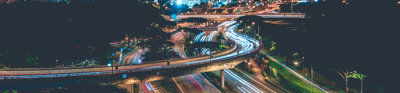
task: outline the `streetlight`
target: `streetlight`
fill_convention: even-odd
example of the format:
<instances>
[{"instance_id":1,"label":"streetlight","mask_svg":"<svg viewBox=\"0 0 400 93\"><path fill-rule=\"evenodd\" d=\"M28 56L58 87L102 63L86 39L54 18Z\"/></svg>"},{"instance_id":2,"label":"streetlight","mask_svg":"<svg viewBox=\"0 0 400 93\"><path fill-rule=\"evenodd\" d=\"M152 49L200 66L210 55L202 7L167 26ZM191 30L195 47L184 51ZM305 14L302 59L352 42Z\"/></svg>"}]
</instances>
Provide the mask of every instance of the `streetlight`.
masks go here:
<instances>
[{"instance_id":1,"label":"streetlight","mask_svg":"<svg viewBox=\"0 0 400 93\"><path fill-rule=\"evenodd\" d=\"M246 34L247 31L246 26L247 28L247 23L245 22L244 32L246 40L247 38L247 32Z\"/></svg>"},{"instance_id":2,"label":"streetlight","mask_svg":"<svg viewBox=\"0 0 400 93\"><path fill-rule=\"evenodd\" d=\"M272 69L270 65L269 68L271 77L272 75Z\"/></svg>"},{"instance_id":3,"label":"streetlight","mask_svg":"<svg viewBox=\"0 0 400 93\"><path fill-rule=\"evenodd\" d=\"M257 34L259 34L259 24L257 24ZM254 38L256 38L256 35L254 31ZM255 22L252 22L252 25L255 25Z\"/></svg>"},{"instance_id":4,"label":"streetlight","mask_svg":"<svg viewBox=\"0 0 400 93\"><path fill-rule=\"evenodd\" d=\"M293 0L291 0L290 5L291 3L291 13L293 13Z\"/></svg>"}]
</instances>

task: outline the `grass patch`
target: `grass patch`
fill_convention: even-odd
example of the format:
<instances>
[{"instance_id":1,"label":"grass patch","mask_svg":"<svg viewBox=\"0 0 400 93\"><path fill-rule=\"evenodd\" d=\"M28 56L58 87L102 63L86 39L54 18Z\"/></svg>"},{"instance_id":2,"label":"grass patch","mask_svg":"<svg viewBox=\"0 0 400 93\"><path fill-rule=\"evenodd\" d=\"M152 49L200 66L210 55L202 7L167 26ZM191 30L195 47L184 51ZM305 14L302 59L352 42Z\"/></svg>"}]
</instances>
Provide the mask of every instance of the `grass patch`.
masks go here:
<instances>
[{"instance_id":1,"label":"grass patch","mask_svg":"<svg viewBox=\"0 0 400 93\"><path fill-rule=\"evenodd\" d=\"M311 93L309 92L313 91L313 93L324 93L324 92L315 87L308 84L303 81L285 69L280 65L274 62L273 63L271 59L269 64L277 73L273 76L277 77L278 82L280 82L285 88L290 90L293 91L303 93Z\"/></svg>"},{"instance_id":2,"label":"grass patch","mask_svg":"<svg viewBox=\"0 0 400 93\"><path fill-rule=\"evenodd\" d=\"M325 88L327 88L336 92L341 93L345 93L345 91L341 89L337 86L330 84L329 84L322 82L318 81L321 80L325 80L327 79L323 76L319 76L319 79L317 79L313 82ZM314 74L321 75L319 74L314 72Z\"/></svg>"},{"instance_id":3,"label":"grass patch","mask_svg":"<svg viewBox=\"0 0 400 93\"><path fill-rule=\"evenodd\" d=\"M177 93L177 92L173 84L175 83L171 81L173 80L167 79L168 80L165 79L163 80L155 81L155 83L158 83L162 89L169 93Z\"/></svg>"},{"instance_id":4,"label":"grass patch","mask_svg":"<svg viewBox=\"0 0 400 93\"><path fill-rule=\"evenodd\" d=\"M133 89L135 90L132 92L136 93L139 93L139 88L136 84L136 87L135 85Z\"/></svg>"}]
</instances>

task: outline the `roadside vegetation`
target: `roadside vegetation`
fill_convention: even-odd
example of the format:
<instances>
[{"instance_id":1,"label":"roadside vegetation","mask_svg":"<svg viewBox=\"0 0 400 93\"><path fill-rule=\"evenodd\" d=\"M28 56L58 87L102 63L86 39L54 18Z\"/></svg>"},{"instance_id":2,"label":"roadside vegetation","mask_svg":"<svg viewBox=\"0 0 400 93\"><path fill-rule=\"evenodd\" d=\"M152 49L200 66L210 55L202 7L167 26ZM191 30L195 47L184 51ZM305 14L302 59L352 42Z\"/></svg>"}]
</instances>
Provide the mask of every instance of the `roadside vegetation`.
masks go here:
<instances>
[{"instance_id":1,"label":"roadside vegetation","mask_svg":"<svg viewBox=\"0 0 400 93\"><path fill-rule=\"evenodd\" d=\"M154 83L158 83L163 90L165 90L165 92L172 93L176 93L177 91L175 87L177 85L172 85L175 83L170 79L162 79L164 80L154 81Z\"/></svg>"},{"instance_id":2,"label":"roadside vegetation","mask_svg":"<svg viewBox=\"0 0 400 93\"><path fill-rule=\"evenodd\" d=\"M271 59L269 63L269 64L272 68L273 73L273 77L275 77L278 82L282 84L285 88L290 90L293 91L304 93L311 93L309 92L318 93L325 93L320 90L306 83L294 75L292 74L288 71L278 64L274 62L273 63Z\"/></svg>"},{"instance_id":3,"label":"roadside vegetation","mask_svg":"<svg viewBox=\"0 0 400 93\"><path fill-rule=\"evenodd\" d=\"M255 74L255 72L254 71L249 68L251 68L247 63L243 62L237 65L237 66L247 72L251 74Z\"/></svg>"}]
</instances>

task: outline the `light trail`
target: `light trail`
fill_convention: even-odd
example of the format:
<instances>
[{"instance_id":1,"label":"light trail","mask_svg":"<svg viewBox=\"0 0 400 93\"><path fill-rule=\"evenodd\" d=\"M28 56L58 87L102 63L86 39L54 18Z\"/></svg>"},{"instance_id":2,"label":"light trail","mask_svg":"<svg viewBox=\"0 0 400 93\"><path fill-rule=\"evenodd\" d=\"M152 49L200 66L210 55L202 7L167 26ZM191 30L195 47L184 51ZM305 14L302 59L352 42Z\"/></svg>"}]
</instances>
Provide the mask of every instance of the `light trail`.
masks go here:
<instances>
[{"instance_id":1,"label":"light trail","mask_svg":"<svg viewBox=\"0 0 400 93\"><path fill-rule=\"evenodd\" d=\"M5 70L0 70L0 80L9 79L16 79L39 78L49 78L60 77L77 76L100 75L112 75L113 72L124 73L126 73L132 71L145 71L156 70L160 69L165 68L166 64L166 62L161 62L159 63L153 63L136 65L124 66L119 66L119 70L114 70L110 67L87 68L77 69L63 69L51 70L47 69L23 70L11 70L3 71ZM214 62L213 61L229 59L248 54L256 50L259 46L258 41L251 38L245 38L244 36L237 33L233 31L237 26L235 21L226 21L230 24L226 23L225 27L227 27L227 30L224 35L227 37L236 44L236 45L232 47L232 49L241 48L236 52L230 53L219 56L214 57L210 59L205 57L199 58L195 60L191 59L181 60L176 61L178 62L170 62L175 64L170 64L172 65L183 66L198 65L200 63Z\"/></svg>"},{"instance_id":2,"label":"light trail","mask_svg":"<svg viewBox=\"0 0 400 93\"><path fill-rule=\"evenodd\" d=\"M194 41L194 42L198 42L203 34L205 33L203 32L201 32L201 33L197 35Z\"/></svg>"},{"instance_id":3,"label":"light trail","mask_svg":"<svg viewBox=\"0 0 400 93\"><path fill-rule=\"evenodd\" d=\"M186 76L192 83L193 84L194 84L197 89L200 90L201 90L193 80L187 75Z\"/></svg>"},{"instance_id":4,"label":"light trail","mask_svg":"<svg viewBox=\"0 0 400 93\"><path fill-rule=\"evenodd\" d=\"M257 81L243 72L239 70L236 68L235 69L240 72L248 78L254 81L260 85L271 91L273 91L275 93L276 93L276 92L269 88L263 84Z\"/></svg>"},{"instance_id":5,"label":"light trail","mask_svg":"<svg viewBox=\"0 0 400 93\"><path fill-rule=\"evenodd\" d=\"M203 86L192 76L194 75L188 75L202 88L200 89L204 90Z\"/></svg>"},{"instance_id":6,"label":"light trail","mask_svg":"<svg viewBox=\"0 0 400 93\"><path fill-rule=\"evenodd\" d=\"M263 92L251 84L246 81L235 74L228 69L224 69L225 72L227 72L227 74L234 78L244 85L248 87L257 93L263 93ZM246 89L244 88L243 88L244 90Z\"/></svg>"},{"instance_id":7,"label":"light trail","mask_svg":"<svg viewBox=\"0 0 400 93\"><path fill-rule=\"evenodd\" d=\"M146 93L147 93L147 89L145 85L144 86L144 82L143 84L139 84L142 86L142 90Z\"/></svg>"}]
</instances>

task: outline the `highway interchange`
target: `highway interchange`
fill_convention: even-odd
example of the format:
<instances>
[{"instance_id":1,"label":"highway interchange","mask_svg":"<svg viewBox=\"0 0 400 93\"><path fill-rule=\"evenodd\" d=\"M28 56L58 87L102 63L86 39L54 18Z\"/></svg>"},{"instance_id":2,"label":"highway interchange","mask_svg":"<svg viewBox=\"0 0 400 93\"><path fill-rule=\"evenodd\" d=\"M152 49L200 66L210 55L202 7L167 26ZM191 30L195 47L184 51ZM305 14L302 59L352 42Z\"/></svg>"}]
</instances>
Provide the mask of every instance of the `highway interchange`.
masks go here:
<instances>
[{"instance_id":1,"label":"highway interchange","mask_svg":"<svg viewBox=\"0 0 400 93\"><path fill-rule=\"evenodd\" d=\"M261 44L256 40L252 38L239 34L234 31L238 24L234 21L227 21L222 23L217 27L222 27L224 35L236 44L230 49L226 51L215 54L212 54L214 58L204 57L191 57L187 58L186 54L181 50L176 50L180 55L184 59L176 60L172 60L170 65L166 65L166 62L160 61L141 64L143 59L141 56L144 53L145 49L136 48L130 53L124 57L121 65L126 65L124 66L120 66L118 70L109 69L112 67L103 66L105 67L88 68L64 69L47 68L27 69L28 70L20 69L16 69L0 70L0 80L9 79L16 79L39 78L45 78L64 77L77 76L100 75L109 75L113 73L125 73L129 71L141 71L158 70L166 67L177 66L194 66L200 64L211 62L217 62L220 60L235 58L245 55L249 54L258 50ZM265 92L272 93L276 93L277 89L273 89L269 88L243 73L235 73L230 69L225 69L225 77L228 83L235 86L235 91L248 93L249 92L261 93ZM185 82L194 85L194 87L189 87L199 90L199 91L195 93L209 93L212 91L211 93L216 93L221 92L215 88L211 83L200 74L192 74L173 78L175 82L182 82L176 85L184 87ZM196 36L195 42L206 41L212 41L218 31L211 31L208 35L204 35L204 32ZM152 82L141 83L141 91L147 93L157 93L157 89L152 88ZM207 49L203 48L203 55L209 55L212 53ZM310 82L306 79L301 79L311 84L319 88L319 87ZM175 34L180 37L182 36L182 33Z\"/></svg>"}]
</instances>

